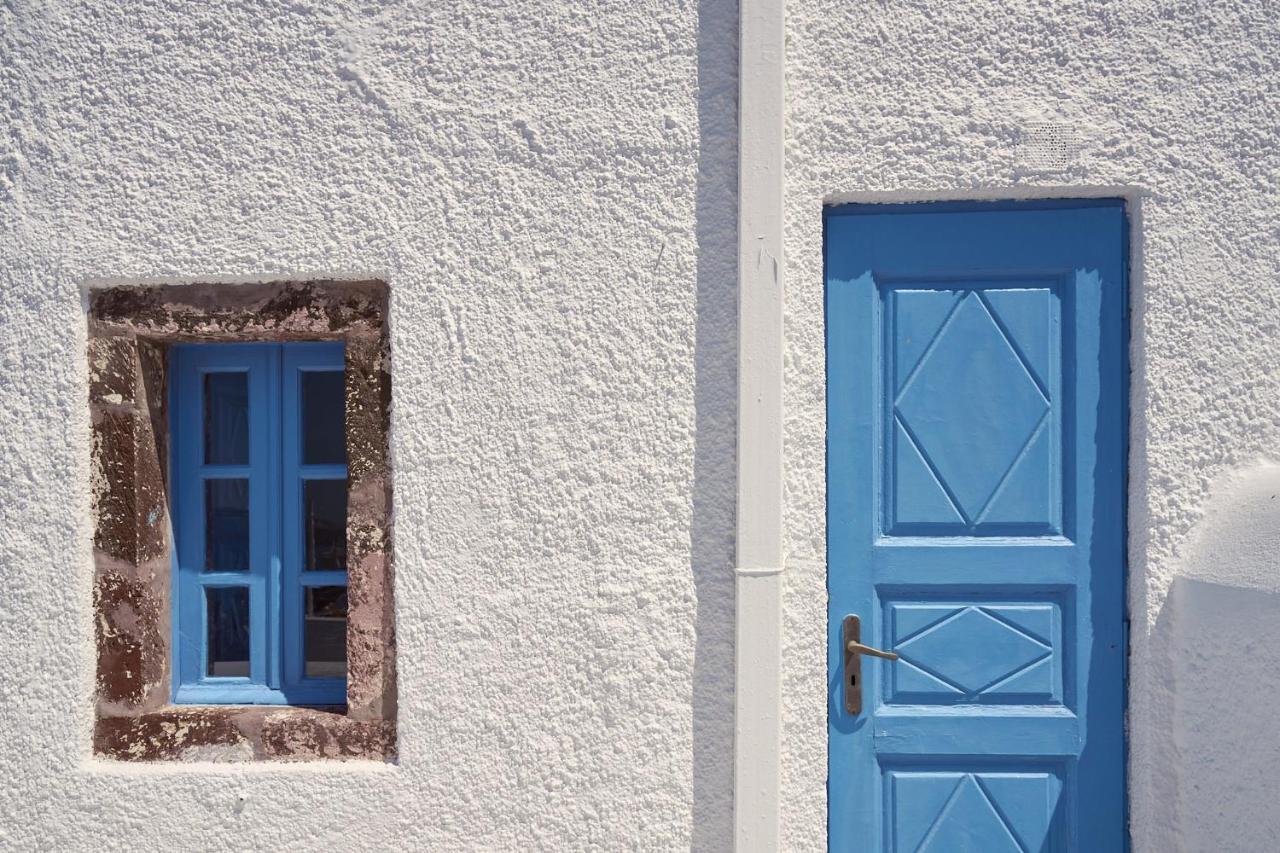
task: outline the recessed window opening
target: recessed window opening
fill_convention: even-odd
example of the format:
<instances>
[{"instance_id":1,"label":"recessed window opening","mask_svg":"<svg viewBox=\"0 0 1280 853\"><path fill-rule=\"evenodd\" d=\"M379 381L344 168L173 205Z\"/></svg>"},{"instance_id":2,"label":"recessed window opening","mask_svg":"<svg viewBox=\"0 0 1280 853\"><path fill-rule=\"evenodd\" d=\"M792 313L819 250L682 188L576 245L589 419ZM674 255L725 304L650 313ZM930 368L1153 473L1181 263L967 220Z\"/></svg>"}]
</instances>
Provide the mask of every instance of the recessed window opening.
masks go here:
<instances>
[{"instance_id":1,"label":"recessed window opening","mask_svg":"<svg viewBox=\"0 0 1280 853\"><path fill-rule=\"evenodd\" d=\"M174 701L180 704L256 704L335 705L346 703L347 569L347 467L344 389L344 344L337 342L182 344L171 349L170 389L175 532Z\"/></svg>"},{"instance_id":2,"label":"recessed window opening","mask_svg":"<svg viewBox=\"0 0 1280 853\"><path fill-rule=\"evenodd\" d=\"M94 755L121 761L389 760L396 754L397 683L395 662L392 470L389 449L392 384L387 285L377 280L122 285L91 289L87 314L94 576L95 692Z\"/></svg>"}]
</instances>

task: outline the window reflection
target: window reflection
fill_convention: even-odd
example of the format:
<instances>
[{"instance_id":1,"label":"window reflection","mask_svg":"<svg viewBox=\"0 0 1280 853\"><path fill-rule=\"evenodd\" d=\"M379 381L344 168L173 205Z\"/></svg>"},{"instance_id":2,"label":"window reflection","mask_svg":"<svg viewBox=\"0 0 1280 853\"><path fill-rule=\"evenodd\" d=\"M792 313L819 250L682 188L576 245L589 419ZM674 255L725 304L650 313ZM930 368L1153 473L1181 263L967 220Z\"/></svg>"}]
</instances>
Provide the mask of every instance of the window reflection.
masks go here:
<instances>
[{"instance_id":1,"label":"window reflection","mask_svg":"<svg viewBox=\"0 0 1280 853\"><path fill-rule=\"evenodd\" d=\"M303 464L346 464L345 444L344 375L341 371L304 371L301 375Z\"/></svg>"},{"instance_id":2,"label":"window reflection","mask_svg":"<svg viewBox=\"0 0 1280 853\"><path fill-rule=\"evenodd\" d=\"M328 677L341 678L346 676L347 591L345 587L330 586L305 588L304 623L305 677Z\"/></svg>"},{"instance_id":3,"label":"window reflection","mask_svg":"<svg viewBox=\"0 0 1280 853\"><path fill-rule=\"evenodd\" d=\"M217 677L249 677L249 590L245 587L215 587L206 589L207 601L207 620L208 642L207 675Z\"/></svg>"},{"instance_id":4,"label":"window reflection","mask_svg":"<svg viewBox=\"0 0 1280 853\"><path fill-rule=\"evenodd\" d=\"M249 489L248 480L243 478L211 479L205 481L205 569L212 571L247 571L250 565L249 516Z\"/></svg>"},{"instance_id":5,"label":"window reflection","mask_svg":"<svg viewBox=\"0 0 1280 853\"><path fill-rule=\"evenodd\" d=\"M303 484L304 506L305 570L342 570L346 568L347 485L345 480L306 480Z\"/></svg>"},{"instance_id":6,"label":"window reflection","mask_svg":"<svg viewBox=\"0 0 1280 853\"><path fill-rule=\"evenodd\" d=\"M206 374L204 378L204 455L206 464L244 465L249 462L248 375L242 372L219 372Z\"/></svg>"}]
</instances>

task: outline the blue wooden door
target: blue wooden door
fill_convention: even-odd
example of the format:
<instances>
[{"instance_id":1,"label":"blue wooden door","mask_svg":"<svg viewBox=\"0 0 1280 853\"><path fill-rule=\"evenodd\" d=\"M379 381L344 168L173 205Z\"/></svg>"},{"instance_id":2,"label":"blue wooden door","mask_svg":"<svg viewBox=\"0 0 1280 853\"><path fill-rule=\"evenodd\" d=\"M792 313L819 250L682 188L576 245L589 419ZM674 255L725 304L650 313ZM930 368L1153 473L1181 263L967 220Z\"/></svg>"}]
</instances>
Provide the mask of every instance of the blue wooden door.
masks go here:
<instances>
[{"instance_id":1,"label":"blue wooden door","mask_svg":"<svg viewBox=\"0 0 1280 853\"><path fill-rule=\"evenodd\" d=\"M998 204L960 203L832 208L826 218L826 292L828 368L829 836L831 850L1109 853L1126 847L1124 706L1125 678L1124 536L1127 366L1126 217L1119 199ZM898 653L897 662L860 655L862 710L851 714L843 697L855 666L847 664L841 625L849 614L860 617L862 643Z\"/></svg>"}]
</instances>

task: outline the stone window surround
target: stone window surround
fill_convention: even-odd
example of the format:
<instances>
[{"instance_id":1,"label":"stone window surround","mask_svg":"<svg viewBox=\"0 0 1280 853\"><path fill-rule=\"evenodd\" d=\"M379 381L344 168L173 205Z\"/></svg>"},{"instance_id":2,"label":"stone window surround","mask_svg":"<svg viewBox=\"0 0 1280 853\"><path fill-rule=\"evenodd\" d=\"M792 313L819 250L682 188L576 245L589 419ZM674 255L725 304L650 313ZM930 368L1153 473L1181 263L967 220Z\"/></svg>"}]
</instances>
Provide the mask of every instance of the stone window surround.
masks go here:
<instances>
[{"instance_id":1,"label":"stone window surround","mask_svg":"<svg viewBox=\"0 0 1280 853\"><path fill-rule=\"evenodd\" d=\"M110 286L88 291L89 400L92 426L92 494L96 654L94 753L99 757L129 761L216 760L394 759L396 744L396 692L389 451L390 359L387 320L388 287L381 281L308 280L237 284L211 283ZM171 704L171 528L168 499L167 347L179 343L300 341L341 339L345 344L345 405L348 463L348 705L329 708L278 706L199 706Z\"/></svg>"}]
</instances>

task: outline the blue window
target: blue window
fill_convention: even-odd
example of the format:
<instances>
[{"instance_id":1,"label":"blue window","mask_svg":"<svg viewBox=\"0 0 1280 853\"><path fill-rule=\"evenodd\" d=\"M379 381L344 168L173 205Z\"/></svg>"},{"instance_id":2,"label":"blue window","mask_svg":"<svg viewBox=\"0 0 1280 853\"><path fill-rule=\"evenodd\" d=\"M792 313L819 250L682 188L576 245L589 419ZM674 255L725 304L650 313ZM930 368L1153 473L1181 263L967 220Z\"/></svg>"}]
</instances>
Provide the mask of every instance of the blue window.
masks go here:
<instances>
[{"instance_id":1,"label":"blue window","mask_svg":"<svg viewBox=\"0 0 1280 853\"><path fill-rule=\"evenodd\" d=\"M179 345L172 350L170 385L175 536L174 671L175 703L331 705L346 702L347 528L347 478L344 405L343 344L323 343Z\"/></svg>"}]
</instances>

